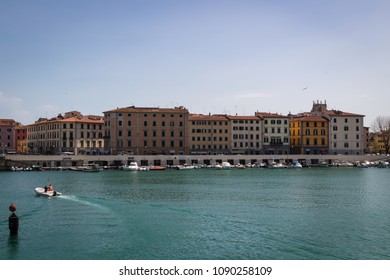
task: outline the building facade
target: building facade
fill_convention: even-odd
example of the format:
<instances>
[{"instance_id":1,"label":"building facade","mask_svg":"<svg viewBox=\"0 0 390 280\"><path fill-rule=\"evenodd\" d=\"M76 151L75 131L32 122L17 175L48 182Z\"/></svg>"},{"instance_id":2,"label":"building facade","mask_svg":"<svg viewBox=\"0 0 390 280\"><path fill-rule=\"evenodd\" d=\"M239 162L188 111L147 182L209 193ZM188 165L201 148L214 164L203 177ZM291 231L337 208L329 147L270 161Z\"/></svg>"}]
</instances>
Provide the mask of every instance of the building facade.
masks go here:
<instances>
[{"instance_id":1,"label":"building facade","mask_svg":"<svg viewBox=\"0 0 390 280\"><path fill-rule=\"evenodd\" d=\"M13 153L17 152L16 151L15 132L15 128L20 124L15 121L16 120L10 119L0 119L0 154Z\"/></svg>"},{"instance_id":2,"label":"building facade","mask_svg":"<svg viewBox=\"0 0 390 280\"><path fill-rule=\"evenodd\" d=\"M262 146L264 154L288 154L290 151L290 133L289 131L290 127L289 123L290 119L288 116L272 113L255 112L255 116L259 117L263 120L262 133L263 139Z\"/></svg>"},{"instance_id":3,"label":"building facade","mask_svg":"<svg viewBox=\"0 0 390 280\"><path fill-rule=\"evenodd\" d=\"M290 118L290 134L291 154L329 154L329 122L326 118L322 117L310 116L300 116L302 117Z\"/></svg>"},{"instance_id":4,"label":"building facade","mask_svg":"<svg viewBox=\"0 0 390 280\"><path fill-rule=\"evenodd\" d=\"M352 113L344 112L340 110L328 110L326 102L317 102L318 103L313 102L312 111L309 113L313 116L321 116L327 118L329 121L329 154L360 155L364 154L366 145L365 140L364 115Z\"/></svg>"},{"instance_id":5,"label":"building facade","mask_svg":"<svg viewBox=\"0 0 390 280\"><path fill-rule=\"evenodd\" d=\"M257 116L229 116L227 117L230 122L230 145L232 154L258 154L262 153L262 119Z\"/></svg>"},{"instance_id":6,"label":"building facade","mask_svg":"<svg viewBox=\"0 0 390 280\"><path fill-rule=\"evenodd\" d=\"M104 153L103 127L104 123L102 116L83 116L80 112L72 111L51 119L41 118L33 124L27 126L28 141L28 153L33 154L44 154L51 155L64 153L75 154L100 154Z\"/></svg>"},{"instance_id":7,"label":"building facade","mask_svg":"<svg viewBox=\"0 0 390 280\"><path fill-rule=\"evenodd\" d=\"M15 127L15 141L16 153L19 154L26 154L27 152L27 127L25 126L19 125Z\"/></svg>"},{"instance_id":8,"label":"building facade","mask_svg":"<svg viewBox=\"0 0 390 280\"><path fill-rule=\"evenodd\" d=\"M207 154L211 155L220 154L230 154L231 152L230 132L231 128L229 124L229 118L225 115L214 115L190 114L189 119L189 140L190 154Z\"/></svg>"},{"instance_id":9,"label":"building facade","mask_svg":"<svg viewBox=\"0 0 390 280\"><path fill-rule=\"evenodd\" d=\"M127 153L137 155L145 155L162 154L166 155L173 154L189 154L187 125L189 116L188 110L182 106L171 108L140 107L130 106L132 107L120 108L104 112L104 137L106 150L111 154Z\"/></svg>"}]
</instances>

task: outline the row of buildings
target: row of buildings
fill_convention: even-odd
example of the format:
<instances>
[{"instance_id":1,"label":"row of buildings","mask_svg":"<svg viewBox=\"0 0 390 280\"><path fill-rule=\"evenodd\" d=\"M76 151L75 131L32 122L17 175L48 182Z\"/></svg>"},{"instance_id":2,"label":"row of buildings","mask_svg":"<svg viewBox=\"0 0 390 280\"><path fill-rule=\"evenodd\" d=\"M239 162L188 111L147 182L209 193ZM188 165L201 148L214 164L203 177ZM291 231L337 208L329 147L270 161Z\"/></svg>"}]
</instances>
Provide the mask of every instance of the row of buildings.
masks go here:
<instances>
[{"instance_id":1,"label":"row of buildings","mask_svg":"<svg viewBox=\"0 0 390 280\"><path fill-rule=\"evenodd\" d=\"M185 107L164 108L134 107L119 108L103 112L103 116L85 116L76 111L66 113L50 119L42 118L31 124L24 126L12 120L0 120L0 153L41 154L122 154L145 155L162 154L169 155L192 154L332 154L358 155L366 153L368 149L368 128L364 126L364 115L328 109L326 102L314 102L310 112L285 115L263 112L256 112L251 116L212 114L207 115L190 113Z\"/></svg>"}]
</instances>

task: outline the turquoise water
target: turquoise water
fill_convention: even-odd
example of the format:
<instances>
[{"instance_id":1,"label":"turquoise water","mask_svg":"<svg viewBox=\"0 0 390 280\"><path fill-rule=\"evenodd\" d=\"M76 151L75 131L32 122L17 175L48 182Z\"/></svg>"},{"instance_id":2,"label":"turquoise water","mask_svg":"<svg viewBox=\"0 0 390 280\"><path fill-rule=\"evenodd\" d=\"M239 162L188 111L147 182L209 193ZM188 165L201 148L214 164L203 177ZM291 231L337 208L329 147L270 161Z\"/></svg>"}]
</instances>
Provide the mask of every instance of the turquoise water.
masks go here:
<instances>
[{"instance_id":1,"label":"turquoise water","mask_svg":"<svg viewBox=\"0 0 390 280\"><path fill-rule=\"evenodd\" d=\"M66 171L24 172L0 172L0 259L44 260L49 259L60 260L64 259L79 260L136 259L140 260L159 259L252 259L390 259L390 169L326 168L312 168L299 170L250 169L240 170L174 170L147 172L107 171L96 173ZM16 203L20 224L19 237L9 238L8 226L9 206L11 202ZM51 182L64 196L53 198L35 196L34 188Z\"/></svg>"}]
</instances>

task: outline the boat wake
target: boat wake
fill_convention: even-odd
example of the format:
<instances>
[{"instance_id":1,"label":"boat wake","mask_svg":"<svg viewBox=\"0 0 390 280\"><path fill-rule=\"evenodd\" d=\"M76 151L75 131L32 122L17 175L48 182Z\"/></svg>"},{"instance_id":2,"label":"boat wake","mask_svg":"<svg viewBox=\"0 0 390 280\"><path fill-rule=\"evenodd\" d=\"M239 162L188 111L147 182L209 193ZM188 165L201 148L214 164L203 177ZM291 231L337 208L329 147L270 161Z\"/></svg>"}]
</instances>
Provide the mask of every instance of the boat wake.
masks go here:
<instances>
[{"instance_id":1,"label":"boat wake","mask_svg":"<svg viewBox=\"0 0 390 280\"><path fill-rule=\"evenodd\" d=\"M96 203L94 203L90 201L85 200L80 197L78 197L74 195L62 195L57 197L59 198L57 199L62 199L67 200L89 206L99 209L105 212L111 212L108 208Z\"/></svg>"}]
</instances>

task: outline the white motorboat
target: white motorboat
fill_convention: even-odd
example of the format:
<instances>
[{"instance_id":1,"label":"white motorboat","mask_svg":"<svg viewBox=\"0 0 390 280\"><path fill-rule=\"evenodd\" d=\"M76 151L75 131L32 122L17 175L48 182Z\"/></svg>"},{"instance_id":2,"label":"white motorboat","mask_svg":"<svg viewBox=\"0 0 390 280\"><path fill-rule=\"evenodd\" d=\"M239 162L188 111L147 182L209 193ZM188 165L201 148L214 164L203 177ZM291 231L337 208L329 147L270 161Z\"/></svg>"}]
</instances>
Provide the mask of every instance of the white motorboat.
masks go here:
<instances>
[{"instance_id":1,"label":"white motorboat","mask_svg":"<svg viewBox=\"0 0 390 280\"><path fill-rule=\"evenodd\" d=\"M290 166L293 168L302 168L302 164L298 161L293 161L292 165Z\"/></svg>"},{"instance_id":2,"label":"white motorboat","mask_svg":"<svg viewBox=\"0 0 390 280\"><path fill-rule=\"evenodd\" d=\"M128 165L123 165L122 168L124 171L138 171L140 169L137 163L138 162L132 162Z\"/></svg>"},{"instance_id":3,"label":"white motorboat","mask_svg":"<svg viewBox=\"0 0 390 280\"><path fill-rule=\"evenodd\" d=\"M191 170L195 169L195 166L186 164L181 165L177 166L177 169L180 170Z\"/></svg>"},{"instance_id":4,"label":"white motorboat","mask_svg":"<svg viewBox=\"0 0 390 280\"><path fill-rule=\"evenodd\" d=\"M39 187L35 188L35 191L37 195L51 197L60 196L61 194L62 193L52 190L54 191L48 191L50 190L45 191L45 188L44 188Z\"/></svg>"},{"instance_id":5,"label":"white motorboat","mask_svg":"<svg viewBox=\"0 0 390 280\"><path fill-rule=\"evenodd\" d=\"M228 162L222 162L222 166L221 164L222 168L223 169L230 169L232 167L230 163Z\"/></svg>"}]
</instances>

